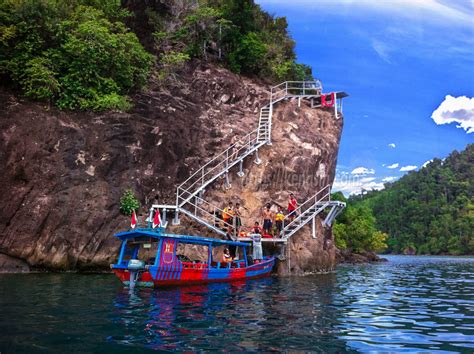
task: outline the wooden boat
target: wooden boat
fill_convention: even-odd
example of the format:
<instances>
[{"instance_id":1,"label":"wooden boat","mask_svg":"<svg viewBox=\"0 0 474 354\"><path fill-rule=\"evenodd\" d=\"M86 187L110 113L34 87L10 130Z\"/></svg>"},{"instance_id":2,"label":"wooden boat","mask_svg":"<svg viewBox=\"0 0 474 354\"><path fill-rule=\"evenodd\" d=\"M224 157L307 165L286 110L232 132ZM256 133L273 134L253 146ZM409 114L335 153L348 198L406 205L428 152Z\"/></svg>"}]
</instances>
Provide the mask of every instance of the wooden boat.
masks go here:
<instances>
[{"instance_id":1,"label":"wooden boat","mask_svg":"<svg viewBox=\"0 0 474 354\"><path fill-rule=\"evenodd\" d=\"M153 229L135 229L114 235L123 242L117 263L111 265L112 270L125 286L132 287L136 286L155 287L194 284L252 279L269 276L275 263L275 257L265 257L261 260L253 261L247 251L251 245L250 243L238 242L202 237L185 235L165 234L161 228ZM234 248L238 251L239 258L227 263L214 261L215 254L220 252L219 248ZM201 249L201 255L208 259L191 260L180 253L186 250L186 245L192 245Z\"/></svg>"}]
</instances>

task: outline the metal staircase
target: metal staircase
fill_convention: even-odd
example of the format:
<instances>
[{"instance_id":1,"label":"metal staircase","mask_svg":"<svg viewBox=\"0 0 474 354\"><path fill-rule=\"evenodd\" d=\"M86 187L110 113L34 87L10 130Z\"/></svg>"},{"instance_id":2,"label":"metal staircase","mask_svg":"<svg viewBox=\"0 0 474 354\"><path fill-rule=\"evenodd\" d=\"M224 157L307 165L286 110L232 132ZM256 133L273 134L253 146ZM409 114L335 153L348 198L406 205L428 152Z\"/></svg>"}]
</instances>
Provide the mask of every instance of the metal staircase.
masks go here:
<instances>
[{"instance_id":1,"label":"metal staircase","mask_svg":"<svg viewBox=\"0 0 474 354\"><path fill-rule=\"evenodd\" d=\"M330 209L324 220L323 224L326 226L330 226L335 218L345 207L345 203L338 201L331 201L331 185L326 185L326 186L304 202L296 209L294 218L287 214L283 221L283 228L280 236L281 240L286 241L305 225L311 221L315 221L316 216L330 207ZM313 229L313 238L315 232Z\"/></svg>"},{"instance_id":2,"label":"metal staircase","mask_svg":"<svg viewBox=\"0 0 474 354\"><path fill-rule=\"evenodd\" d=\"M213 158L194 173L190 177L177 187L175 206L153 205L150 215L154 209L174 212L173 224L179 224L179 213L184 214L218 234L223 235L227 234L226 230L231 230L231 237L237 238L235 225L223 221L220 217L224 211L218 207L206 201L203 197L207 187L220 178L224 179L225 188L230 188L229 173L234 166L239 166L237 176L243 177L243 161L250 156L254 156L254 161L257 165L261 162L258 155L259 149L265 145L271 145L271 136L273 105L285 99L313 99L321 97L322 88L319 81L304 82L288 81L271 88L270 102L260 109L258 128L237 141L224 151ZM294 220L287 220L280 240L285 241L316 215L329 206L334 207L334 202L327 202L316 198L323 190L329 189L325 196L331 191L328 185L324 189L304 203L299 208L301 212ZM316 201L312 205L306 204L310 201ZM332 215L337 216L335 211Z\"/></svg>"}]
</instances>

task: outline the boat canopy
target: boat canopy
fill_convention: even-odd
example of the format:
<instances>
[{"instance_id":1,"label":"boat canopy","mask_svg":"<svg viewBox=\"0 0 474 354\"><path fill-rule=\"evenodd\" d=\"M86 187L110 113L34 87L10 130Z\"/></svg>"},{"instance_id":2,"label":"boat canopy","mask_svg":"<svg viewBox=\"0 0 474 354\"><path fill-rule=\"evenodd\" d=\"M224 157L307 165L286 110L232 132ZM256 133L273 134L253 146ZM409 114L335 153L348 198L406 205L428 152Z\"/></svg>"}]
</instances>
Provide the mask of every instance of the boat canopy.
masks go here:
<instances>
[{"instance_id":1,"label":"boat canopy","mask_svg":"<svg viewBox=\"0 0 474 354\"><path fill-rule=\"evenodd\" d=\"M182 243L205 245L218 246L226 245L230 246L247 247L251 246L249 243L241 242L202 237L188 235L170 234L164 233L160 230L154 229L135 229L137 230L132 230L118 233L113 235L123 241L139 238L154 238L158 240L163 238L167 238L176 239Z\"/></svg>"}]
</instances>

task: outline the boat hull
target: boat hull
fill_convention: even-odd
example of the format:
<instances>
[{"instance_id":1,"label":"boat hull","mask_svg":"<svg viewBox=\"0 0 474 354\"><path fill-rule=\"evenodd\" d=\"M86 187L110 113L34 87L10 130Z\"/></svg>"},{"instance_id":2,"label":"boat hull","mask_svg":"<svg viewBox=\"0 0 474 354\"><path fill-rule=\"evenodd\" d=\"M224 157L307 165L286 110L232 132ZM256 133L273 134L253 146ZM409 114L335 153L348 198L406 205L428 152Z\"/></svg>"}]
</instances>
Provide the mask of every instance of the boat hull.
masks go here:
<instances>
[{"instance_id":1,"label":"boat hull","mask_svg":"<svg viewBox=\"0 0 474 354\"><path fill-rule=\"evenodd\" d=\"M202 284L216 282L228 282L240 280L254 279L269 276L273 268L276 259L272 257L271 258L245 268L212 268L204 267L200 268L184 267L175 267L175 268L155 266L151 266L146 270L140 273L135 285L143 287L161 287L181 285L187 285ZM112 268L115 274L126 287L130 282L130 273L127 269L119 268Z\"/></svg>"}]
</instances>

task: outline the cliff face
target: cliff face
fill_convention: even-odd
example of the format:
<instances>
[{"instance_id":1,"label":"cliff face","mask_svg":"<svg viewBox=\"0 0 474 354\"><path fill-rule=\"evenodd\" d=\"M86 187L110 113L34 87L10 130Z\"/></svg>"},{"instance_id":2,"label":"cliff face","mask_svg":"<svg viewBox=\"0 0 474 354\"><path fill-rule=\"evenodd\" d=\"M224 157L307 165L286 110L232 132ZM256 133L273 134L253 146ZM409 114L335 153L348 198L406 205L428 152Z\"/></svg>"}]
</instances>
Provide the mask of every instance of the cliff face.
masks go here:
<instances>
[{"instance_id":1,"label":"cliff face","mask_svg":"<svg viewBox=\"0 0 474 354\"><path fill-rule=\"evenodd\" d=\"M248 160L244 167L245 177L239 178L236 173L237 169L230 175L232 188L226 190L221 185L214 189L204 198L223 208L228 201L239 202L242 206L243 226L251 227L255 221L261 222L261 211L264 204L280 205L286 209L289 193L293 193L301 204L334 180L338 148L343 119L335 119L333 109L311 109L308 102L302 101L299 108L296 100L278 103L275 108L273 117L272 144L263 148L259 153L262 163L257 166L252 158ZM322 227L322 220L318 216L316 224L318 237L312 238L311 223L302 229L290 239L286 261L279 263L278 274L302 274L308 272L321 272L333 270L335 263L335 248L331 230Z\"/></svg>"},{"instance_id":2,"label":"cliff face","mask_svg":"<svg viewBox=\"0 0 474 354\"><path fill-rule=\"evenodd\" d=\"M113 237L113 233L128 227L129 219L118 213L118 203L123 190L133 188L144 204L142 215L146 213L149 204L155 199L162 203L174 203L176 185L188 177L194 170L228 145L233 134L241 136L256 128L259 108L268 100L267 87L211 65L193 62L181 75L181 79L165 90L151 84L147 91L134 97L135 108L131 113L110 112L105 114L75 113L62 112L25 101L4 91L0 91L0 135L0 163L3 167L0 176L0 251L4 266L12 259L23 270L26 265L55 269L95 269L107 267L116 257L119 244ZM273 134L274 145L262 149L263 165L257 166L248 161L246 168L251 171L233 184L233 189L224 193L217 187L208 194L220 205L229 196L240 195L252 214L267 200L287 200L286 191L292 191L302 199L314 193L317 188L333 181L341 124L328 112L281 103L277 111ZM291 258L292 271L333 268L334 248L330 231L315 240L305 230L291 242L296 255Z\"/></svg>"}]
</instances>

